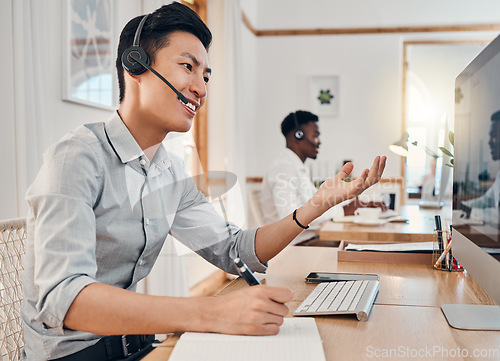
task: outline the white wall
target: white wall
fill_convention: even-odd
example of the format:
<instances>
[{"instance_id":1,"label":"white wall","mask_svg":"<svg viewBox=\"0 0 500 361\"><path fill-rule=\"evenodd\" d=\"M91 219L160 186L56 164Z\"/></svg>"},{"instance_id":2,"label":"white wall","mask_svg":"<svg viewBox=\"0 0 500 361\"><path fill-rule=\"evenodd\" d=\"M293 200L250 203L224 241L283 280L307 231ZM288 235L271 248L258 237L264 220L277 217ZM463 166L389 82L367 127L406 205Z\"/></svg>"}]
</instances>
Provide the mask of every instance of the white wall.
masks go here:
<instances>
[{"instance_id":1,"label":"white wall","mask_svg":"<svg viewBox=\"0 0 500 361\"><path fill-rule=\"evenodd\" d=\"M309 97L309 78L314 75L339 75L339 117L321 117L319 123L322 143L317 162L326 163L333 172L340 167L342 159L351 159L357 166L354 171L356 175L362 171L361 167L368 167L375 154L387 154L390 158L386 175L399 175L399 159L388 154L387 146L400 137L401 131L400 121L401 107L401 60L399 36L373 37L367 35L363 36L294 37L264 38L258 40L257 87L260 91L256 95L257 112L256 126L262 128L256 149L255 157L261 160L253 170L255 175L262 175L272 158L269 154L277 154L284 145L284 139L280 132L280 123L289 112L299 109L310 110Z\"/></svg>"},{"instance_id":2,"label":"white wall","mask_svg":"<svg viewBox=\"0 0 500 361\"><path fill-rule=\"evenodd\" d=\"M499 23L500 3L496 0L450 0L428 1L400 0L319 0L310 1L296 0L242 0L246 2L254 2L258 3L255 29L285 29L318 28L380 27L442 25L455 25Z\"/></svg>"},{"instance_id":3,"label":"white wall","mask_svg":"<svg viewBox=\"0 0 500 361\"><path fill-rule=\"evenodd\" d=\"M248 126L253 128L248 134L247 144L248 176L262 176L275 154L284 147L284 139L280 132L280 123L289 112L299 109L310 110L309 97L309 77L319 75L338 75L340 80L339 99L339 117L320 117L321 138L322 144L318 158L312 168L328 168L331 173L338 170L344 159L351 159L355 165L355 176L370 165L375 155L384 154L389 157L385 176L397 176L401 174L399 157L388 151L388 146L401 137L402 65L403 41L433 39L437 40L478 38L483 39L492 39L496 33L468 33L430 33L299 36L269 36L261 37L249 36L244 39L247 50L245 72L251 80L243 79L246 83L244 96L255 101L244 111L253 113L254 118ZM426 6L409 1L355 1L347 2L318 0L313 3L295 0L267 0L257 2L257 15L250 15L253 26L258 30L269 29L405 26L500 23L500 3L491 1L470 2L446 0ZM256 62L252 63L252 49L256 49L253 55Z\"/></svg>"},{"instance_id":4,"label":"white wall","mask_svg":"<svg viewBox=\"0 0 500 361\"><path fill-rule=\"evenodd\" d=\"M227 170L226 133L226 128L224 116L224 107L226 99L224 97L224 85L227 74L224 62L224 0L212 0L208 2L207 17L207 24L213 35L213 40L209 52L209 57L212 74L208 89L207 107L208 111L208 169L213 170ZM257 54L256 48L257 40L242 24L243 48L242 60L244 72L241 81L245 90L243 98L244 117L253 120L255 116L255 98L256 78L255 78ZM253 122L246 122L245 127L245 132L251 139L255 139L255 128ZM257 158L253 157L253 143L246 148L248 162L255 162ZM256 14L255 3L245 3L245 13Z\"/></svg>"},{"instance_id":5,"label":"white wall","mask_svg":"<svg viewBox=\"0 0 500 361\"><path fill-rule=\"evenodd\" d=\"M207 24L213 35L212 43L209 52L209 60L212 71L212 75L208 87L207 108L208 126L208 168L211 170L225 170L225 155L226 151L225 142L225 131L224 120L222 116L224 113L224 100L223 96L224 92L224 0L211 0L207 5Z\"/></svg>"},{"instance_id":6,"label":"white wall","mask_svg":"<svg viewBox=\"0 0 500 361\"><path fill-rule=\"evenodd\" d=\"M259 56L255 56L260 53L258 51L258 39L249 31L247 27L242 25L243 49L242 59L243 79L242 78L244 93L242 97L246 120L245 129L246 139L245 146L246 158L247 176L251 176L255 173L251 172L262 160L255 151L260 144L261 138L260 130L256 122L258 118L259 100L257 97L259 90L257 73ZM243 10L251 19L256 13L256 2L246 6Z\"/></svg>"}]
</instances>

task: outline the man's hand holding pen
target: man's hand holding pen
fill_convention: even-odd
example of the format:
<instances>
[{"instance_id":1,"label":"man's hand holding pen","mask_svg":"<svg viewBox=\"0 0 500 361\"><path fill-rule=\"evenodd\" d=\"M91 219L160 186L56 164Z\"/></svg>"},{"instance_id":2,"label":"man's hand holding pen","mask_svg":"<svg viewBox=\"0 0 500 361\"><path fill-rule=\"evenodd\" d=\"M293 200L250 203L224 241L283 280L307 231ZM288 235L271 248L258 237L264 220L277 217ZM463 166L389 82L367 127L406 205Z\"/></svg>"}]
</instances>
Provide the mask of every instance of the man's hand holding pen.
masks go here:
<instances>
[{"instance_id":1,"label":"man's hand holding pen","mask_svg":"<svg viewBox=\"0 0 500 361\"><path fill-rule=\"evenodd\" d=\"M214 299L219 304L216 305L216 314L221 315L215 320L211 320L218 326L217 330L222 333L246 335L274 335L278 333L280 327L283 323L283 319L288 313L288 307L284 304L290 301L293 295L289 289L282 287L273 287L261 285L251 271L241 259L237 258L234 261L240 275L249 285L254 287L248 287Z\"/></svg>"},{"instance_id":2,"label":"man's hand holding pen","mask_svg":"<svg viewBox=\"0 0 500 361\"><path fill-rule=\"evenodd\" d=\"M274 335L278 333L280 327L283 323L283 318L287 315L289 310L285 303L291 301L293 295L289 289L282 287L272 287L263 285L259 285L254 287L249 287L233 292L221 297L216 297L221 301L220 308L222 317L218 320L223 328L220 332L232 334L249 335Z\"/></svg>"}]
</instances>

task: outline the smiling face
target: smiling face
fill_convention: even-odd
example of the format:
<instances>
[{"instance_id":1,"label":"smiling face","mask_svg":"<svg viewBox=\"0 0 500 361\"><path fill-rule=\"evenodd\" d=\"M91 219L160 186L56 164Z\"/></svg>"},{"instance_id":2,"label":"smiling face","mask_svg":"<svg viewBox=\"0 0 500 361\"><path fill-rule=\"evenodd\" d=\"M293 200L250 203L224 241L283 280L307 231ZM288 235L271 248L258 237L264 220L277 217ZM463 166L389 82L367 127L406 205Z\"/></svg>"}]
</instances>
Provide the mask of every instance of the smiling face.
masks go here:
<instances>
[{"instance_id":1,"label":"smiling face","mask_svg":"<svg viewBox=\"0 0 500 361\"><path fill-rule=\"evenodd\" d=\"M181 93L186 97L189 103L185 104L180 101L176 93L154 74L148 71L136 76L125 74L126 88L125 96L119 111L127 125L140 144L159 143L170 131L185 132L190 129L195 115L206 102L207 92L207 84L209 80L211 71L208 64L208 53L198 38L190 33L179 31L169 34L168 44L156 52L154 61L151 63L151 67L164 77Z\"/></svg>"},{"instance_id":2,"label":"smiling face","mask_svg":"<svg viewBox=\"0 0 500 361\"><path fill-rule=\"evenodd\" d=\"M151 115L156 125L167 131L185 132L189 130L195 115L206 102L207 86L211 72L208 65L208 53L198 38L190 33L178 31L170 34L168 45L157 52L151 67L161 74L180 92L188 99L189 103L185 105L180 101L175 93L155 75L149 71L143 74L143 78L141 82L141 102Z\"/></svg>"}]
</instances>

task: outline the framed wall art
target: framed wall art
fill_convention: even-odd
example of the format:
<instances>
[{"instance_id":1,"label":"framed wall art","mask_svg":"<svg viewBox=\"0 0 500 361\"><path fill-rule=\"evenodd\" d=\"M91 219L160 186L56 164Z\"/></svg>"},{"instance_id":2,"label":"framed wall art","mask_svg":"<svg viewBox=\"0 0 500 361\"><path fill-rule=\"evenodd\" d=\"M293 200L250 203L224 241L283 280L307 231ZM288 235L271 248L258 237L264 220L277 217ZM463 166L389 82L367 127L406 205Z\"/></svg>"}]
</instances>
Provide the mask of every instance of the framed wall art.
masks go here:
<instances>
[{"instance_id":1,"label":"framed wall art","mask_svg":"<svg viewBox=\"0 0 500 361\"><path fill-rule=\"evenodd\" d=\"M314 76L310 78L310 100L312 112L320 116L339 116L339 76Z\"/></svg>"},{"instance_id":2,"label":"framed wall art","mask_svg":"<svg viewBox=\"0 0 500 361\"><path fill-rule=\"evenodd\" d=\"M113 0L69 0L63 2L63 44L62 48L63 56L62 96L64 100L107 109L115 109L117 102L116 90L117 86L114 63L115 51L115 43L113 27Z\"/></svg>"}]
</instances>

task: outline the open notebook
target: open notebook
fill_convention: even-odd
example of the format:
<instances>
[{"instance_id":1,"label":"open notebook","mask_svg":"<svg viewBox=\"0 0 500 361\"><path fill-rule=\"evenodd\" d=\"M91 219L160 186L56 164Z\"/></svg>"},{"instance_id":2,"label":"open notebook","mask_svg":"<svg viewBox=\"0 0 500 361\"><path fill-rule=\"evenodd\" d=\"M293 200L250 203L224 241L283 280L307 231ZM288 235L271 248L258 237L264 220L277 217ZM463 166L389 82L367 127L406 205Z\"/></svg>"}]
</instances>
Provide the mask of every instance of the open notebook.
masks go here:
<instances>
[{"instance_id":1,"label":"open notebook","mask_svg":"<svg viewBox=\"0 0 500 361\"><path fill-rule=\"evenodd\" d=\"M292 361L296 360L325 361L325 357L321 339L314 318L285 318L278 334L273 336L249 336L227 335L211 333L203 333L187 332L182 335L176 345L169 359L171 361L236 361L272 361L281 360Z\"/></svg>"}]
</instances>

